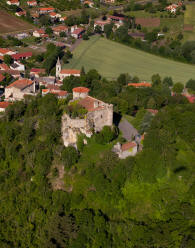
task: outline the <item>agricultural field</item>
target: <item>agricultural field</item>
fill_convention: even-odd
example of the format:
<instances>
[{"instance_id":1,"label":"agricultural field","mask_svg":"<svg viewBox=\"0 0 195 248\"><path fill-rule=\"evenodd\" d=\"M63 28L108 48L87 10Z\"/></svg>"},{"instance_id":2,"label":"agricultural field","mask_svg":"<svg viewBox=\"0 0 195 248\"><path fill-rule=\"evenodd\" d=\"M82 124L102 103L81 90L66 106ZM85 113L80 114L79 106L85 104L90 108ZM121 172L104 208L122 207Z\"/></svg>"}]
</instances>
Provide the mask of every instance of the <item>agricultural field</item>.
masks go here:
<instances>
[{"instance_id":1,"label":"agricultural field","mask_svg":"<svg viewBox=\"0 0 195 248\"><path fill-rule=\"evenodd\" d=\"M184 25L190 25L192 26L192 30L190 31L186 31L184 32L184 36L185 40L195 40L195 4L189 4L191 5L186 5L186 10L184 16Z\"/></svg>"},{"instance_id":2,"label":"agricultural field","mask_svg":"<svg viewBox=\"0 0 195 248\"><path fill-rule=\"evenodd\" d=\"M15 32L22 31L30 30L30 29L34 28L34 26L6 12L7 11L0 10L0 34L3 34Z\"/></svg>"},{"instance_id":3,"label":"agricultural field","mask_svg":"<svg viewBox=\"0 0 195 248\"><path fill-rule=\"evenodd\" d=\"M66 68L75 68L80 69L83 65L86 71L87 70L96 68L104 77L110 79L118 77L120 73L128 73L133 76L137 75L142 80L150 80L153 74L158 73L163 77L167 76L171 76L175 82L180 82L184 83L191 78L195 78L195 66L182 63L174 61L160 57L135 49L126 46L97 36L93 36L90 40L86 41L82 41L80 45L74 50L73 54L73 58L70 63L63 66Z\"/></svg>"}]
</instances>

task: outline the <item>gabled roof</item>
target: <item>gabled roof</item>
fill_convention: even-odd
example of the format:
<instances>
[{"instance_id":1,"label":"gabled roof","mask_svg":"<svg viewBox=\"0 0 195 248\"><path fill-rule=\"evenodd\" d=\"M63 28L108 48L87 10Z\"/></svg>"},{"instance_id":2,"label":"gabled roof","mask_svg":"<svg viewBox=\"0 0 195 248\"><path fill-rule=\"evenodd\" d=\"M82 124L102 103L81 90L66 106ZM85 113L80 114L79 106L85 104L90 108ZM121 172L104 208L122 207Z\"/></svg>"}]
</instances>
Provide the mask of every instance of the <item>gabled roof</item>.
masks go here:
<instances>
[{"instance_id":1,"label":"gabled roof","mask_svg":"<svg viewBox=\"0 0 195 248\"><path fill-rule=\"evenodd\" d=\"M1 63L3 64L0 64L0 68L3 70L9 70L10 69L9 66L8 67L5 63Z\"/></svg>"},{"instance_id":2,"label":"gabled roof","mask_svg":"<svg viewBox=\"0 0 195 248\"><path fill-rule=\"evenodd\" d=\"M5 79L5 75L4 77L1 73L0 76L0 82L1 82Z\"/></svg>"},{"instance_id":3,"label":"gabled roof","mask_svg":"<svg viewBox=\"0 0 195 248\"><path fill-rule=\"evenodd\" d=\"M104 108L103 102L99 100L89 96L86 97L82 99L78 102L80 105L86 109L91 112L92 111L96 111Z\"/></svg>"},{"instance_id":4,"label":"gabled roof","mask_svg":"<svg viewBox=\"0 0 195 248\"><path fill-rule=\"evenodd\" d=\"M30 71L30 73L45 73L45 69L43 68L32 68Z\"/></svg>"},{"instance_id":5,"label":"gabled roof","mask_svg":"<svg viewBox=\"0 0 195 248\"><path fill-rule=\"evenodd\" d=\"M141 83L128 83L128 86L139 87L151 87L152 86L151 83L143 82L139 82Z\"/></svg>"},{"instance_id":6,"label":"gabled roof","mask_svg":"<svg viewBox=\"0 0 195 248\"><path fill-rule=\"evenodd\" d=\"M122 144L121 149L123 151L124 151L128 150L137 146L138 145L134 142L128 142L124 144Z\"/></svg>"},{"instance_id":7,"label":"gabled roof","mask_svg":"<svg viewBox=\"0 0 195 248\"><path fill-rule=\"evenodd\" d=\"M55 9L52 7L43 7L45 8L40 8L39 11L51 11Z\"/></svg>"},{"instance_id":8,"label":"gabled roof","mask_svg":"<svg viewBox=\"0 0 195 248\"><path fill-rule=\"evenodd\" d=\"M55 32L61 32L69 30L68 29L68 27L64 25L62 25L58 26L52 27L52 30Z\"/></svg>"},{"instance_id":9,"label":"gabled roof","mask_svg":"<svg viewBox=\"0 0 195 248\"><path fill-rule=\"evenodd\" d=\"M84 29L82 28L78 28L76 29L71 33L74 34L78 35L84 31Z\"/></svg>"},{"instance_id":10,"label":"gabled roof","mask_svg":"<svg viewBox=\"0 0 195 248\"><path fill-rule=\"evenodd\" d=\"M60 73L61 74L72 74L72 75L76 74L80 74L80 70L72 69L62 69Z\"/></svg>"},{"instance_id":11,"label":"gabled roof","mask_svg":"<svg viewBox=\"0 0 195 248\"><path fill-rule=\"evenodd\" d=\"M14 52L12 50L5 48L0 48L0 53L4 55L5 55L10 52Z\"/></svg>"},{"instance_id":12,"label":"gabled roof","mask_svg":"<svg viewBox=\"0 0 195 248\"><path fill-rule=\"evenodd\" d=\"M31 57L32 56L32 52L25 52L23 53L19 53L11 55L13 59L17 59L15 60L20 59L26 57Z\"/></svg>"},{"instance_id":13,"label":"gabled roof","mask_svg":"<svg viewBox=\"0 0 195 248\"><path fill-rule=\"evenodd\" d=\"M134 128L132 124L131 124L125 119L123 120L119 123L119 127L118 125L120 131L121 131L123 136L127 141L131 141L135 136L136 135L138 134L138 131Z\"/></svg>"},{"instance_id":14,"label":"gabled roof","mask_svg":"<svg viewBox=\"0 0 195 248\"><path fill-rule=\"evenodd\" d=\"M4 108L5 109L6 108L11 104L13 103L7 102L0 102L0 108Z\"/></svg>"},{"instance_id":15,"label":"gabled roof","mask_svg":"<svg viewBox=\"0 0 195 248\"><path fill-rule=\"evenodd\" d=\"M28 79L21 79L17 80L5 88L10 88L14 87L22 90L23 89L33 84L33 81L32 81Z\"/></svg>"}]
</instances>

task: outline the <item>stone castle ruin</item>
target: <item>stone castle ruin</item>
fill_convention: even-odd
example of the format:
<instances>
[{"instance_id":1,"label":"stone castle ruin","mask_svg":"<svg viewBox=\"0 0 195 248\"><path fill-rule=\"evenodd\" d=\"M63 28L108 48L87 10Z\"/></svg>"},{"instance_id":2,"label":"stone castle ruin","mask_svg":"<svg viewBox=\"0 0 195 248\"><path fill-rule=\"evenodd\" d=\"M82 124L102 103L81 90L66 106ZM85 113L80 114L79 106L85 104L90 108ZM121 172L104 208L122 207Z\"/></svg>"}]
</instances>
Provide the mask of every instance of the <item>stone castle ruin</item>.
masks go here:
<instances>
[{"instance_id":1,"label":"stone castle ruin","mask_svg":"<svg viewBox=\"0 0 195 248\"><path fill-rule=\"evenodd\" d=\"M87 136L87 137L91 137L93 133L101 131L104 126L112 126L113 122L113 105L105 103L102 101L94 98L88 95L90 89L83 87L78 87L73 89L73 101L77 101L78 104L88 111L84 117L85 118L78 117L74 118L70 117L67 113L64 113L62 117L62 138L65 146L72 146L76 147L77 139L79 134L83 134Z\"/></svg>"}]
</instances>

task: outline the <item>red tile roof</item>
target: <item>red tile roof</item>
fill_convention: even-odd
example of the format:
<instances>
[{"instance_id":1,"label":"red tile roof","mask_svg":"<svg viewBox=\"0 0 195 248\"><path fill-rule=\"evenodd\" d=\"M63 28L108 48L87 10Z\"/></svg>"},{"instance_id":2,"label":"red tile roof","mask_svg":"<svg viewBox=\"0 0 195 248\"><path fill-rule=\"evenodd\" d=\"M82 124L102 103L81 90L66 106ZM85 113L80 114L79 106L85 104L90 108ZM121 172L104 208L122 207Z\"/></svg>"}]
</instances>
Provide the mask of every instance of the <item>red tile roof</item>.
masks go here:
<instances>
[{"instance_id":1,"label":"red tile roof","mask_svg":"<svg viewBox=\"0 0 195 248\"><path fill-rule=\"evenodd\" d=\"M49 8L46 7L44 8L40 8L39 11L51 11L55 9L52 7L47 7Z\"/></svg>"},{"instance_id":2,"label":"red tile roof","mask_svg":"<svg viewBox=\"0 0 195 248\"><path fill-rule=\"evenodd\" d=\"M3 64L0 64L0 68L3 70L9 70L10 69L9 66L8 67L5 63L1 63Z\"/></svg>"},{"instance_id":3,"label":"red tile roof","mask_svg":"<svg viewBox=\"0 0 195 248\"><path fill-rule=\"evenodd\" d=\"M17 60L23 58L27 58L32 56L32 52L25 52L23 53L19 53L11 55L13 59Z\"/></svg>"},{"instance_id":4,"label":"red tile roof","mask_svg":"<svg viewBox=\"0 0 195 248\"><path fill-rule=\"evenodd\" d=\"M11 104L13 103L7 102L0 102L0 108L4 108L5 109L6 108Z\"/></svg>"},{"instance_id":5,"label":"red tile roof","mask_svg":"<svg viewBox=\"0 0 195 248\"><path fill-rule=\"evenodd\" d=\"M67 91L59 90L61 91L55 92L51 91L52 94L55 94L60 97L66 96L68 93Z\"/></svg>"},{"instance_id":6,"label":"red tile roof","mask_svg":"<svg viewBox=\"0 0 195 248\"><path fill-rule=\"evenodd\" d=\"M103 103L103 102L96 99L92 97L88 96L84 98L79 101L79 104L89 111L94 111L99 110L104 108Z\"/></svg>"},{"instance_id":7,"label":"red tile roof","mask_svg":"<svg viewBox=\"0 0 195 248\"><path fill-rule=\"evenodd\" d=\"M30 73L45 73L45 69L43 68L32 68L30 71Z\"/></svg>"},{"instance_id":8,"label":"red tile roof","mask_svg":"<svg viewBox=\"0 0 195 248\"><path fill-rule=\"evenodd\" d=\"M12 50L5 48L0 48L0 53L2 53L4 55L10 52L12 52Z\"/></svg>"},{"instance_id":9,"label":"red tile roof","mask_svg":"<svg viewBox=\"0 0 195 248\"><path fill-rule=\"evenodd\" d=\"M190 103L194 103L195 101L195 96L188 96L187 98Z\"/></svg>"},{"instance_id":10,"label":"red tile roof","mask_svg":"<svg viewBox=\"0 0 195 248\"><path fill-rule=\"evenodd\" d=\"M1 82L5 79L5 75L4 77L1 73L0 76L0 82Z\"/></svg>"},{"instance_id":11,"label":"red tile roof","mask_svg":"<svg viewBox=\"0 0 195 248\"><path fill-rule=\"evenodd\" d=\"M62 69L60 73L61 74L69 74L73 75L76 74L80 74L80 70L72 69Z\"/></svg>"},{"instance_id":12,"label":"red tile roof","mask_svg":"<svg viewBox=\"0 0 195 248\"><path fill-rule=\"evenodd\" d=\"M122 151L125 151L137 146L138 145L134 142L128 142L124 144L121 146Z\"/></svg>"},{"instance_id":13,"label":"red tile roof","mask_svg":"<svg viewBox=\"0 0 195 248\"><path fill-rule=\"evenodd\" d=\"M124 20L125 18L124 17L114 16L109 16L110 19L119 20Z\"/></svg>"},{"instance_id":14,"label":"red tile roof","mask_svg":"<svg viewBox=\"0 0 195 248\"><path fill-rule=\"evenodd\" d=\"M76 29L71 33L74 34L78 35L84 31L84 29L82 28L78 28Z\"/></svg>"},{"instance_id":15,"label":"red tile roof","mask_svg":"<svg viewBox=\"0 0 195 248\"><path fill-rule=\"evenodd\" d=\"M158 110L154 109L148 109L146 110L152 114L154 114L154 115L158 113Z\"/></svg>"},{"instance_id":16,"label":"red tile roof","mask_svg":"<svg viewBox=\"0 0 195 248\"><path fill-rule=\"evenodd\" d=\"M31 80L27 79L20 79L18 80L17 80L9 85L10 86L5 87L8 88L15 87L19 89L23 89L27 87L28 86L32 85L33 83Z\"/></svg>"},{"instance_id":17,"label":"red tile roof","mask_svg":"<svg viewBox=\"0 0 195 248\"><path fill-rule=\"evenodd\" d=\"M58 26L52 27L52 30L55 32L61 32L69 30L68 29L68 27L64 25L62 25Z\"/></svg>"},{"instance_id":18,"label":"red tile roof","mask_svg":"<svg viewBox=\"0 0 195 248\"><path fill-rule=\"evenodd\" d=\"M151 83L142 82L140 83L128 83L128 86L139 87L151 87L152 86Z\"/></svg>"},{"instance_id":19,"label":"red tile roof","mask_svg":"<svg viewBox=\"0 0 195 248\"><path fill-rule=\"evenodd\" d=\"M75 89L74 87L72 91L74 92L83 93L88 93L90 90L88 88L84 87L76 87Z\"/></svg>"},{"instance_id":20,"label":"red tile roof","mask_svg":"<svg viewBox=\"0 0 195 248\"><path fill-rule=\"evenodd\" d=\"M58 90L59 92L60 88L60 87L56 85L52 85L48 84L47 87L47 89L52 90Z\"/></svg>"}]
</instances>

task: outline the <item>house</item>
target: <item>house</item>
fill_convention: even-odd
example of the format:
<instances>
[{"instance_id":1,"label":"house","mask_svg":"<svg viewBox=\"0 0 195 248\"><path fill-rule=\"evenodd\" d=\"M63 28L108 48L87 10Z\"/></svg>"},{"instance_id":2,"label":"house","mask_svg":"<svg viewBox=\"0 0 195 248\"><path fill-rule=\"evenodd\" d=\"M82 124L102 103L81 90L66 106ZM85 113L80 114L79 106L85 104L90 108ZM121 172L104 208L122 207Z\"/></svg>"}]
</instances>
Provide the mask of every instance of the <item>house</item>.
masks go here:
<instances>
[{"instance_id":1,"label":"house","mask_svg":"<svg viewBox=\"0 0 195 248\"><path fill-rule=\"evenodd\" d=\"M82 3L85 5L87 5L92 8L94 6L94 2L87 0Z\"/></svg>"},{"instance_id":2,"label":"house","mask_svg":"<svg viewBox=\"0 0 195 248\"><path fill-rule=\"evenodd\" d=\"M22 78L24 79L19 79L15 81L6 87L5 88L5 99L6 101L10 101L23 100L24 99L24 95L36 95L36 83L31 80L30 80L26 78Z\"/></svg>"},{"instance_id":3,"label":"house","mask_svg":"<svg viewBox=\"0 0 195 248\"><path fill-rule=\"evenodd\" d=\"M29 34L27 33L19 33L21 34L16 34L15 37L20 40L25 38L29 36Z\"/></svg>"},{"instance_id":4,"label":"house","mask_svg":"<svg viewBox=\"0 0 195 248\"><path fill-rule=\"evenodd\" d=\"M46 34L44 29L38 29L40 30L35 30L33 33L34 38L35 37L39 37L37 38L42 37Z\"/></svg>"},{"instance_id":5,"label":"house","mask_svg":"<svg viewBox=\"0 0 195 248\"><path fill-rule=\"evenodd\" d=\"M0 48L0 55L2 56L7 55L11 55L16 54L16 52L11 50L7 48Z\"/></svg>"},{"instance_id":6,"label":"house","mask_svg":"<svg viewBox=\"0 0 195 248\"><path fill-rule=\"evenodd\" d=\"M158 110L154 109L145 109L154 116L158 113Z\"/></svg>"},{"instance_id":7,"label":"house","mask_svg":"<svg viewBox=\"0 0 195 248\"><path fill-rule=\"evenodd\" d=\"M139 82L141 83L128 83L128 86L131 86L137 88L150 87L152 87L151 83L143 82Z\"/></svg>"},{"instance_id":8,"label":"house","mask_svg":"<svg viewBox=\"0 0 195 248\"><path fill-rule=\"evenodd\" d=\"M10 64L10 69L20 71L25 71L25 66L21 63L17 61L15 61L11 66Z\"/></svg>"},{"instance_id":9,"label":"house","mask_svg":"<svg viewBox=\"0 0 195 248\"><path fill-rule=\"evenodd\" d=\"M2 82L5 78L5 76L1 74L0 75L0 82Z\"/></svg>"},{"instance_id":10,"label":"house","mask_svg":"<svg viewBox=\"0 0 195 248\"><path fill-rule=\"evenodd\" d=\"M43 86L54 85L55 84L56 78L52 76L47 76L49 77L42 77L36 78L37 83L38 82L40 86L45 85Z\"/></svg>"},{"instance_id":11,"label":"house","mask_svg":"<svg viewBox=\"0 0 195 248\"><path fill-rule=\"evenodd\" d=\"M78 76L79 78L80 74L80 70L72 69L61 69L61 64L59 58L58 59L56 66L56 78L60 78L58 79L62 80L66 77L73 76Z\"/></svg>"},{"instance_id":12,"label":"house","mask_svg":"<svg viewBox=\"0 0 195 248\"><path fill-rule=\"evenodd\" d=\"M59 18L60 22L64 22L67 18L66 16L62 17Z\"/></svg>"},{"instance_id":13,"label":"house","mask_svg":"<svg viewBox=\"0 0 195 248\"><path fill-rule=\"evenodd\" d=\"M62 32L68 33L68 27L64 25L62 25L58 26L52 27L53 33L56 35L60 35L61 31Z\"/></svg>"},{"instance_id":14,"label":"house","mask_svg":"<svg viewBox=\"0 0 195 248\"><path fill-rule=\"evenodd\" d=\"M22 52L24 53L19 53L11 55L13 59L17 61L18 60L28 59L28 58L32 57L32 52Z\"/></svg>"},{"instance_id":15,"label":"house","mask_svg":"<svg viewBox=\"0 0 195 248\"><path fill-rule=\"evenodd\" d=\"M12 69L2 70L0 68L0 74L5 73L5 72L9 74L14 78L15 78L15 79L20 77L21 75L21 73L17 70L10 70Z\"/></svg>"},{"instance_id":16,"label":"house","mask_svg":"<svg viewBox=\"0 0 195 248\"><path fill-rule=\"evenodd\" d=\"M24 16L26 16L26 11L18 11L20 12L16 12L15 15L19 17Z\"/></svg>"},{"instance_id":17,"label":"house","mask_svg":"<svg viewBox=\"0 0 195 248\"><path fill-rule=\"evenodd\" d=\"M113 22L123 24L123 23L125 19L124 17L118 16L108 16L108 20L113 21Z\"/></svg>"},{"instance_id":18,"label":"house","mask_svg":"<svg viewBox=\"0 0 195 248\"><path fill-rule=\"evenodd\" d=\"M136 142L134 141L132 142L128 142L124 144L120 144L119 142L113 147L112 151L116 153L119 157L119 158L124 159L130 156L135 156L138 151L138 146Z\"/></svg>"},{"instance_id":19,"label":"house","mask_svg":"<svg viewBox=\"0 0 195 248\"><path fill-rule=\"evenodd\" d=\"M68 93L69 92L65 91L58 89L60 90L54 90L46 88L47 89L42 89L42 94L43 96L49 93L56 95L58 99L66 99L68 95Z\"/></svg>"},{"instance_id":20,"label":"house","mask_svg":"<svg viewBox=\"0 0 195 248\"><path fill-rule=\"evenodd\" d=\"M103 32L104 30L104 26L111 23L111 21L109 20L104 20L106 21L100 20L96 20L94 23L94 29L96 26L100 26L102 30Z\"/></svg>"},{"instance_id":21,"label":"house","mask_svg":"<svg viewBox=\"0 0 195 248\"><path fill-rule=\"evenodd\" d=\"M0 102L0 112L5 112L6 108L12 103L8 102Z\"/></svg>"},{"instance_id":22,"label":"house","mask_svg":"<svg viewBox=\"0 0 195 248\"><path fill-rule=\"evenodd\" d=\"M165 9L171 13L175 14L177 10L178 7L180 7L176 4L172 4L168 6L165 8Z\"/></svg>"},{"instance_id":23,"label":"house","mask_svg":"<svg viewBox=\"0 0 195 248\"><path fill-rule=\"evenodd\" d=\"M12 5L19 6L20 4L19 0L9 0L6 2L8 5Z\"/></svg>"},{"instance_id":24,"label":"house","mask_svg":"<svg viewBox=\"0 0 195 248\"><path fill-rule=\"evenodd\" d=\"M102 0L102 2L107 4L111 4L115 3L115 0Z\"/></svg>"},{"instance_id":25,"label":"house","mask_svg":"<svg viewBox=\"0 0 195 248\"><path fill-rule=\"evenodd\" d=\"M72 117L66 113L63 114L62 119L62 137L65 147L70 145L76 147L78 135L84 134L88 137L91 137L93 133L101 131L104 126L112 126L113 122L113 105L105 103L102 101L94 98L88 95L90 89L83 87L77 87L73 89L73 100L70 101L69 104L75 103L83 107L86 111L85 117L78 117L76 118Z\"/></svg>"},{"instance_id":26,"label":"house","mask_svg":"<svg viewBox=\"0 0 195 248\"><path fill-rule=\"evenodd\" d=\"M52 7L43 7L45 8L40 8L39 11L40 14L44 14L52 12L54 12L55 9Z\"/></svg>"},{"instance_id":27,"label":"house","mask_svg":"<svg viewBox=\"0 0 195 248\"><path fill-rule=\"evenodd\" d=\"M35 0L30 0L32 1L27 1L27 5L31 7L36 6L37 6L37 1Z\"/></svg>"},{"instance_id":28,"label":"house","mask_svg":"<svg viewBox=\"0 0 195 248\"><path fill-rule=\"evenodd\" d=\"M61 17L61 14L53 12L50 12L49 15L52 19L56 19Z\"/></svg>"},{"instance_id":29,"label":"house","mask_svg":"<svg viewBox=\"0 0 195 248\"><path fill-rule=\"evenodd\" d=\"M86 31L82 28L79 28L75 29L72 33L71 31L71 36L72 36L76 39L78 39L82 37L82 34Z\"/></svg>"},{"instance_id":30,"label":"house","mask_svg":"<svg viewBox=\"0 0 195 248\"><path fill-rule=\"evenodd\" d=\"M46 72L47 71L43 68L32 68L30 71L30 76L32 77L39 78L41 74L45 74Z\"/></svg>"},{"instance_id":31,"label":"house","mask_svg":"<svg viewBox=\"0 0 195 248\"><path fill-rule=\"evenodd\" d=\"M4 63L1 63L0 66L0 70L4 70L5 71L10 69L9 66Z\"/></svg>"}]
</instances>

